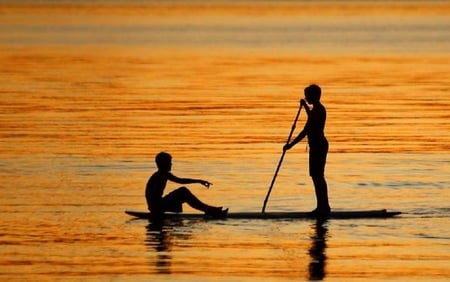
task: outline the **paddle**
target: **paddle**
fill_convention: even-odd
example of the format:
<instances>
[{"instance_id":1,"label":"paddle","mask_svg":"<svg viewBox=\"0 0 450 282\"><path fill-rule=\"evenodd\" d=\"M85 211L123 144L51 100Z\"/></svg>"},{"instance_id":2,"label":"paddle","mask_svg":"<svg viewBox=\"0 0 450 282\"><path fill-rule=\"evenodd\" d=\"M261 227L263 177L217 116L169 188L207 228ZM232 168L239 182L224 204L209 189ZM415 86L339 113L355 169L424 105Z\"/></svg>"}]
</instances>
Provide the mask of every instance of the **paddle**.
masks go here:
<instances>
[{"instance_id":1,"label":"paddle","mask_svg":"<svg viewBox=\"0 0 450 282\"><path fill-rule=\"evenodd\" d=\"M277 167L275 173L268 191L263 204L262 213L265 213L265 209L271 192L276 179L278 173L285 155L286 151L287 150L283 150L282 154ZM290 132L286 143L287 144L289 143L296 126L297 121L299 117L302 107L301 103L297 113Z\"/></svg>"}]
</instances>

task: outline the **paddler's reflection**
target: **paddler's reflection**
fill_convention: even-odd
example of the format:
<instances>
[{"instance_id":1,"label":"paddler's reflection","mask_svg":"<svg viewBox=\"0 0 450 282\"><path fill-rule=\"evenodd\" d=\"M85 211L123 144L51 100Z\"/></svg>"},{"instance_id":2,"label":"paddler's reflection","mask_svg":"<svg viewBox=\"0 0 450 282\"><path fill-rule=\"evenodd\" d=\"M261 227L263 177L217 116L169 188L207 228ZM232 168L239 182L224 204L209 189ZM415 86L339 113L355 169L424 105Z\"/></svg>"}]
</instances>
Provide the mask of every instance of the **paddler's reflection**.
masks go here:
<instances>
[{"instance_id":1,"label":"paddler's reflection","mask_svg":"<svg viewBox=\"0 0 450 282\"><path fill-rule=\"evenodd\" d=\"M313 233L311 236L311 246L309 250L309 254L311 259L309 266L309 280L324 280L326 273L325 269L326 261L326 256L325 251L326 247L327 235L326 219L317 219L312 226Z\"/></svg>"}]
</instances>

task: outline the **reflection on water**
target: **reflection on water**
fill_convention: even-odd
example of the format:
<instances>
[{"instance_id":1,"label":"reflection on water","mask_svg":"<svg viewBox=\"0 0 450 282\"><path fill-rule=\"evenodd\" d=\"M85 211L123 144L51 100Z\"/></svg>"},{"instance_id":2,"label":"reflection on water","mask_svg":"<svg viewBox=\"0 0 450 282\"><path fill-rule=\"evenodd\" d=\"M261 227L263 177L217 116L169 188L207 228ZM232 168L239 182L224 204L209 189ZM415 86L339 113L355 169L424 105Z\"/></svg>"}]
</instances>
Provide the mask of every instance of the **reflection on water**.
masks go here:
<instances>
[{"instance_id":1,"label":"reflection on water","mask_svg":"<svg viewBox=\"0 0 450 282\"><path fill-rule=\"evenodd\" d=\"M177 248L183 248L188 249L193 247L189 242L192 236L192 225L201 220L187 220L172 218L174 219L169 219L154 221L149 221L146 227L146 233L145 244L148 248L150 264L157 274L172 274L172 268L173 252L177 252Z\"/></svg>"},{"instance_id":2,"label":"reflection on water","mask_svg":"<svg viewBox=\"0 0 450 282\"><path fill-rule=\"evenodd\" d=\"M149 248L149 251L153 251L156 252L155 267L158 273L165 274L170 274L171 272L170 268L171 262L171 253L170 255L171 247L171 238L170 229L164 228L162 223L149 223L146 228L147 228L147 233L146 244Z\"/></svg>"},{"instance_id":3,"label":"reflection on water","mask_svg":"<svg viewBox=\"0 0 450 282\"><path fill-rule=\"evenodd\" d=\"M243 220L210 221L196 220L168 219L159 222L149 222L146 226L145 244L147 248L152 271L156 274L167 274L176 273L176 269L198 275L211 275L211 273L203 273L204 269L199 264L206 264L217 265L217 274L223 272L219 268L237 267L237 263L242 263L240 271L245 271L245 264L248 268L247 272L251 272L255 275L263 275L268 272L277 273L281 277L288 277L295 278L306 277L310 280L323 280L326 276L326 256L328 224L326 219L321 219L311 222L309 232L291 233L289 243L282 241L284 236L280 234L264 235L267 226L274 225L278 229L287 224L294 225L296 221L256 220L256 225L248 222L249 228L259 227L257 233L262 232L257 237L233 241L223 238L219 239L224 241L219 243L215 241L215 235L210 233L205 236L198 233L206 231L197 224L216 225L229 230L238 225L243 224ZM260 261L261 265L257 270L253 267L254 262L245 262L247 256L252 253L256 254L263 251L268 251L266 258L255 258L259 260L266 260L267 262ZM194 258L184 257L187 253L197 254L200 248L207 253L202 262L200 262ZM233 276L236 269L231 268L223 274ZM309 254L309 263L304 263L306 257L300 254ZM276 253L281 251L283 256L277 258ZM275 264L271 264L273 260L279 261ZM304 244L305 239L310 244ZM215 260L218 256L221 260ZM207 267L207 272L211 271ZM206 228L215 228L211 226Z\"/></svg>"},{"instance_id":4,"label":"reflection on water","mask_svg":"<svg viewBox=\"0 0 450 282\"><path fill-rule=\"evenodd\" d=\"M326 244L327 240L327 231L326 220L318 219L312 224L312 228L314 232L311 236L311 246L309 252L311 259L309 266L309 280L323 280L326 275L325 265L326 267L326 259L327 259L325 251L327 246Z\"/></svg>"}]
</instances>

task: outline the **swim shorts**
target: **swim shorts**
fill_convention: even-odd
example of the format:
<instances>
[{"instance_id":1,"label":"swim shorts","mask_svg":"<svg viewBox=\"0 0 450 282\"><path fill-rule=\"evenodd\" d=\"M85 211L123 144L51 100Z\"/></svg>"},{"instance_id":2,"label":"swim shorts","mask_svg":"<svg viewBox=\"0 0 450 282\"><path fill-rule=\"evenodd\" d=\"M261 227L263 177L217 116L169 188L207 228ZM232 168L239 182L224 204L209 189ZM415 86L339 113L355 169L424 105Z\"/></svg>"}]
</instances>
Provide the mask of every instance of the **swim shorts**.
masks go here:
<instances>
[{"instance_id":1,"label":"swim shorts","mask_svg":"<svg viewBox=\"0 0 450 282\"><path fill-rule=\"evenodd\" d=\"M318 176L324 176L325 167L328 150L329 146L327 141L326 141L318 146L316 145L314 146L310 146L309 157L309 173L311 177Z\"/></svg>"}]
</instances>

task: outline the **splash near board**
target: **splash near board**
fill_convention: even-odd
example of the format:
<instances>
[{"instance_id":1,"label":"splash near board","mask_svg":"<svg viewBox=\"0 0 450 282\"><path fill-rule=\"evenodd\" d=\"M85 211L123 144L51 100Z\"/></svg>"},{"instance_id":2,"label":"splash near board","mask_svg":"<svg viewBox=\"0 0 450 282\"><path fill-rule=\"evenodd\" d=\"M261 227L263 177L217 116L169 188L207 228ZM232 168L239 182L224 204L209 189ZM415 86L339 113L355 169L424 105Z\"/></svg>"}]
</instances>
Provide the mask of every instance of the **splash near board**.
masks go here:
<instances>
[{"instance_id":1,"label":"splash near board","mask_svg":"<svg viewBox=\"0 0 450 282\"><path fill-rule=\"evenodd\" d=\"M310 212L267 212L263 213L259 212L238 212L234 213L228 213L225 219L313 219L318 217ZM326 218L333 219L348 219L381 218L391 218L402 213L398 211L387 211L385 208L380 210L349 211L332 211ZM182 213L165 213L165 218L208 218L205 214ZM126 214L138 219L150 219L150 212L125 211Z\"/></svg>"}]
</instances>

